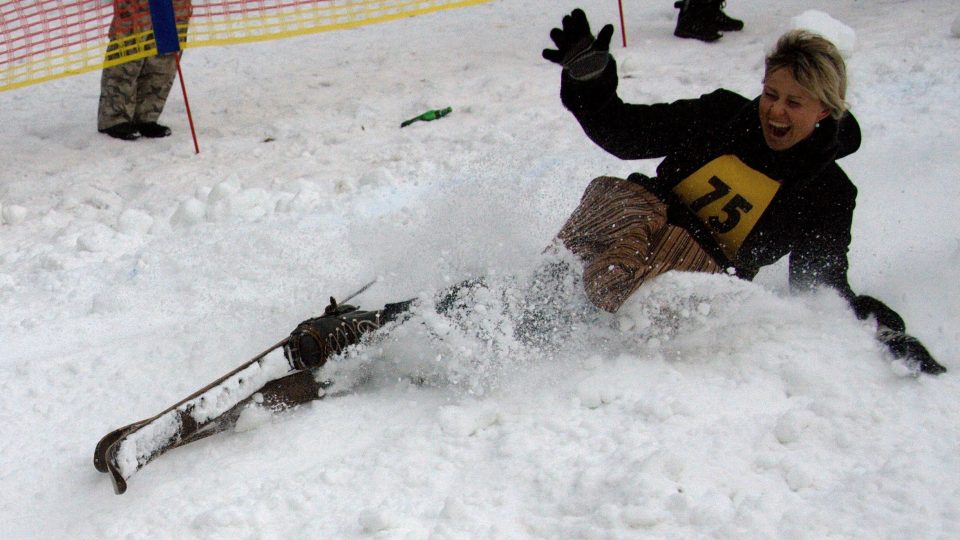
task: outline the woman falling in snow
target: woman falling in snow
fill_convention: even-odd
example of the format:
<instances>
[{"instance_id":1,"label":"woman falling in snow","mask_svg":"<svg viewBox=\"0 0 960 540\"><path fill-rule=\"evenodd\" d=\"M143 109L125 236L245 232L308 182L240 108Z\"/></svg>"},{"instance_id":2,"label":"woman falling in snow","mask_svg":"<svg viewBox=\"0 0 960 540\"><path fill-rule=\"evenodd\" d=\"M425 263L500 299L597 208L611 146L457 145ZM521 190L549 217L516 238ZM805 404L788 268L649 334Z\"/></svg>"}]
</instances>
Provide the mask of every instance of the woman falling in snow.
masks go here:
<instances>
[{"instance_id":1,"label":"woman falling in snow","mask_svg":"<svg viewBox=\"0 0 960 540\"><path fill-rule=\"evenodd\" d=\"M857 189L835 161L858 150L861 130L844 103L847 84L845 63L836 47L825 38L799 29L783 35L766 59L761 96L752 100L722 88L694 99L646 105L624 103L617 95L617 66L608 49L613 27L607 24L594 38L583 10L576 9L549 33L557 48L543 50L543 57L562 66L561 99L593 142L620 159L662 158L655 179L636 173L625 179L601 176L590 183L579 205L559 233L554 247L564 246L583 261L583 286L592 304L613 313L646 281L668 271L726 272L750 281L760 269L788 255L790 286L797 291L827 285L846 299L859 319L875 318L878 338L896 356L924 373L939 374L946 371L917 339L907 334L903 318L876 298L855 294L847 281L848 252ZM368 331L400 316L410 304L406 302L367 312L333 303L324 316L300 324L286 350L294 368L314 368Z\"/></svg>"}]
</instances>

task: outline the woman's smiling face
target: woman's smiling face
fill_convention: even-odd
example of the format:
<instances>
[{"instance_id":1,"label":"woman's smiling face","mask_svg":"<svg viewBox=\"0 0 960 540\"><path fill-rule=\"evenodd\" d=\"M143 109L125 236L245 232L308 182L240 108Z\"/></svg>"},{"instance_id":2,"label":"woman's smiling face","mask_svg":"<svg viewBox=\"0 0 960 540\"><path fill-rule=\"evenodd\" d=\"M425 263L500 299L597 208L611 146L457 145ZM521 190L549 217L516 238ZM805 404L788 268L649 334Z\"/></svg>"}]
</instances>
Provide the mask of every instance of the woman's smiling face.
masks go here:
<instances>
[{"instance_id":1,"label":"woman's smiling face","mask_svg":"<svg viewBox=\"0 0 960 540\"><path fill-rule=\"evenodd\" d=\"M769 73L764 81L763 93L760 98L759 115L765 142L772 150L779 151L789 149L812 134L818 122L828 116L829 112L822 102L800 86L788 69L782 68Z\"/></svg>"}]
</instances>

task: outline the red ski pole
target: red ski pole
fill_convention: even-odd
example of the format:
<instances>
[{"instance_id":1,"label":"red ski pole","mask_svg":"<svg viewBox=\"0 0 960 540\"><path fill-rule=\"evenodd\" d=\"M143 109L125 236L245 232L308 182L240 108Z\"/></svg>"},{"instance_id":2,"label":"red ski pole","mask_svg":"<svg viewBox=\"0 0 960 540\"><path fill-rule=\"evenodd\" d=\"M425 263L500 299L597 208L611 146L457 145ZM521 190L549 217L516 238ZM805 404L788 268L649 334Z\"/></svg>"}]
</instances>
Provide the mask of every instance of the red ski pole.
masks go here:
<instances>
[{"instance_id":1,"label":"red ski pole","mask_svg":"<svg viewBox=\"0 0 960 540\"><path fill-rule=\"evenodd\" d=\"M621 27L622 43L623 47L627 46L625 27L624 20L624 16L622 4L622 0L618 0L620 20Z\"/></svg>"},{"instance_id":2,"label":"red ski pole","mask_svg":"<svg viewBox=\"0 0 960 540\"><path fill-rule=\"evenodd\" d=\"M182 73L180 62L180 58L182 54L182 50L176 53L176 62L178 75L186 109L189 124L196 154L199 154L199 148L198 141L192 116L185 84Z\"/></svg>"}]
</instances>

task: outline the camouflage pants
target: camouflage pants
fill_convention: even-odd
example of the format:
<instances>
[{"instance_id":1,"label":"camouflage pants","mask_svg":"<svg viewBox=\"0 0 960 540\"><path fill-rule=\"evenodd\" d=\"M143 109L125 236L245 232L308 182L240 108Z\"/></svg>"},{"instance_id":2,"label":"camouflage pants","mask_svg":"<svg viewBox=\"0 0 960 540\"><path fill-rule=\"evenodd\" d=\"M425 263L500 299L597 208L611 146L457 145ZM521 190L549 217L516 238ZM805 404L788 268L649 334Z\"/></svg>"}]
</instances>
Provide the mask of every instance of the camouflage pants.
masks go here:
<instances>
[{"instance_id":1,"label":"camouflage pants","mask_svg":"<svg viewBox=\"0 0 960 540\"><path fill-rule=\"evenodd\" d=\"M723 269L693 238L686 230L667 223L667 206L642 186L623 179L611 177L600 177L593 180L584 193L579 205L558 234L558 239L584 262L583 283L588 297L597 307L614 313L645 281L670 270L719 273Z\"/></svg>"},{"instance_id":2,"label":"camouflage pants","mask_svg":"<svg viewBox=\"0 0 960 540\"><path fill-rule=\"evenodd\" d=\"M98 113L98 130L103 130L124 122L143 123L156 122L163 109L176 75L176 59L173 53L145 58L106 68L102 71L101 88ZM111 51L108 47L108 56Z\"/></svg>"}]
</instances>

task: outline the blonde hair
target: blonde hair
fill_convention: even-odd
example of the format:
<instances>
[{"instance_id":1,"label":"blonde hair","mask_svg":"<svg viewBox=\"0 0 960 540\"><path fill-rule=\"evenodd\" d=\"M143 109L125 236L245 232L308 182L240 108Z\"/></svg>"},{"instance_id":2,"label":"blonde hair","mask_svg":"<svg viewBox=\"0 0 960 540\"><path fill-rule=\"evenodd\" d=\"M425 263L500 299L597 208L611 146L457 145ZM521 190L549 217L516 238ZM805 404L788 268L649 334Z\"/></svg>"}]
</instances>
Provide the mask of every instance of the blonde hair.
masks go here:
<instances>
[{"instance_id":1,"label":"blonde hair","mask_svg":"<svg viewBox=\"0 0 960 540\"><path fill-rule=\"evenodd\" d=\"M764 78L778 69L788 68L799 85L823 103L834 119L841 119L847 108L845 100L847 86L847 77L845 63L838 49L833 43L819 35L802 29L788 31L780 37L774 49L766 56Z\"/></svg>"}]
</instances>

